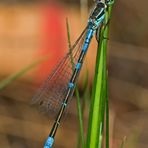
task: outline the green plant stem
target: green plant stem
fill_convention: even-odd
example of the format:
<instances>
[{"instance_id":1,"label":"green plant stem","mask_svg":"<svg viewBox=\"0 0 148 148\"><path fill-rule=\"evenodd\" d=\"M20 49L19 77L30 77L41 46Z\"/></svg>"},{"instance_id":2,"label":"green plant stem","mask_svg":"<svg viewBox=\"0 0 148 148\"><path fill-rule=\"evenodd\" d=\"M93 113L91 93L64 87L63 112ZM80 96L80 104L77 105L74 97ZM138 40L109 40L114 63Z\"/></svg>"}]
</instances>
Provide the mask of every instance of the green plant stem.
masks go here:
<instances>
[{"instance_id":1,"label":"green plant stem","mask_svg":"<svg viewBox=\"0 0 148 148\"><path fill-rule=\"evenodd\" d=\"M76 87L75 94L76 92L77 103L77 107L79 119L79 124L80 128L79 126L80 132L79 136L80 134L80 140L81 138L80 143L82 144L82 148L85 148L84 133L83 126L83 118L81 106L80 101L80 97L78 89ZM78 139L78 141L79 141L79 140Z\"/></svg>"},{"instance_id":2,"label":"green plant stem","mask_svg":"<svg viewBox=\"0 0 148 148\"><path fill-rule=\"evenodd\" d=\"M101 27L99 39L100 39L99 44L97 55L96 64L95 76L94 81L92 96L92 100L90 108L89 121L87 139L87 148L101 148L102 144L103 130L104 124L104 120L105 110L106 112L106 148L109 148L109 116L108 97L107 70L106 66L107 52L107 42L109 31L109 26L108 28L109 22L111 15L112 6L109 6L106 12L105 21L105 25Z\"/></svg>"},{"instance_id":3,"label":"green plant stem","mask_svg":"<svg viewBox=\"0 0 148 148\"><path fill-rule=\"evenodd\" d=\"M109 148L109 103L108 90L108 76L106 79L106 87L107 91L106 96L106 107L105 105L106 111L106 148ZM107 75L106 74L106 76L107 76Z\"/></svg>"},{"instance_id":4,"label":"green plant stem","mask_svg":"<svg viewBox=\"0 0 148 148\"><path fill-rule=\"evenodd\" d=\"M103 71L103 53L102 46L99 46L99 49L97 53L96 66L94 82L92 96L92 100L90 108L89 121L88 133L87 138L87 148L94 148L98 147L99 143L98 144L99 139L101 122L100 121L100 109L101 95L102 87ZM101 44L101 39L100 42Z\"/></svg>"},{"instance_id":5,"label":"green plant stem","mask_svg":"<svg viewBox=\"0 0 148 148\"><path fill-rule=\"evenodd\" d=\"M85 78L84 76L83 86L83 90L84 94L82 96L83 99L82 100L81 106L82 110L81 108L82 112L82 118L84 122L84 114L86 106L86 102L90 95L89 94L88 79L88 69L85 75L84 74ZM80 138L81 135L79 131L78 139L77 148L80 148L81 146L81 136Z\"/></svg>"},{"instance_id":6,"label":"green plant stem","mask_svg":"<svg viewBox=\"0 0 148 148\"><path fill-rule=\"evenodd\" d=\"M77 146L79 146L81 142L82 148L85 148L84 132L83 121L82 110L81 108L80 97L77 85L75 86L75 90L77 101L77 107L79 122L79 128L80 130L78 138L78 142ZM68 23L68 19L66 19L67 32L68 40L69 50L71 54L70 55L72 65L72 69L74 72L74 62L71 49L70 33L69 25Z\"/></svg>"},{"instance_id":7,"label":"green plant stem","mask_svg":"<svg viewBox=\"0 0 148 148\"><path fill-rule=\"evenodd\" d=\"M105 104L106 111L105 109L106 113L106 148L109 148L109 104L108 89L108 75L107 71L103 74L105 74L106 80L106 95L105 100L106 98L105 102L106 106ZM113 5L112 5L110 6L109 6L107 11L106 12L105 22L108 23L108 21L110 21L112 13L112 9ZM109 34L109 25L108 24L105 28L103 37L104 36L106 38L108 38ZM107 40L103 40L103 45L106 52L105 54L106 56L104 58L108 59L107 58L107 56L106 58L107 54ZM107 68L106 65L108 64L106 64L103 66Z\"/></svg>"}]
</instances>

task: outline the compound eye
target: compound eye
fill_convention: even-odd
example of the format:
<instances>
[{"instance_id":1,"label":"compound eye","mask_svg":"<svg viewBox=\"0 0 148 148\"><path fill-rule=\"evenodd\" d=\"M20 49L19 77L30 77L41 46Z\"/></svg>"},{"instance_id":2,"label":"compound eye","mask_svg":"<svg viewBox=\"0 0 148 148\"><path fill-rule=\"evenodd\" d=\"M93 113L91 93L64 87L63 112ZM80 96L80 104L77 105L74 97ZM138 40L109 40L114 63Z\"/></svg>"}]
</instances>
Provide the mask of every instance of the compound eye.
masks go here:
<instances>
[{"instance_id":1,"label":"compound eye","mask_svg":"<svg viewBox=\"0 0 148 148\"><path fill-rule=\"evenodd\" d=\"M106 4L111 5L114 3L114 0L106 0Z\"/></svg>"}]
</instances>

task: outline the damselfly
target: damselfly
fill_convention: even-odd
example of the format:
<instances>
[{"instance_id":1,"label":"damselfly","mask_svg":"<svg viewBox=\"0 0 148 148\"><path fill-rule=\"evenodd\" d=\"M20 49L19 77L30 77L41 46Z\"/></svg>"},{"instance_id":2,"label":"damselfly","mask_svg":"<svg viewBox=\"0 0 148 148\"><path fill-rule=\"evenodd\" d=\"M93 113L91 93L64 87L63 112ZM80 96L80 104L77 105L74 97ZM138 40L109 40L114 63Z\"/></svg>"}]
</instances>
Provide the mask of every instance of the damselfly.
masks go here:
<instances>
[{"instance_id":1,"label":"damselfly","mask_svg":"<svg viewBox=\"0 0 148 148\"><path fill-rule=\"evenodd\" d=\"M77 41L75 43L72 47L70 52L66 55L56 67L53 72L49 75L47 80L43 84L36 95L35 95L33 99L33 103L37 104L48 112L50 113L54 110L58 110L58 113L55 121L50 133L44 146L44 148L51 148L53 144L55 135L58 128L60 124L62 116L70 98L72 97L74 90L76 81L78 77L81 68L88 48L92 38L96 31L98 33L101 26L104 21L105 15L105 11L108 5L112 4L114 0L97 0L94 8L92 12L89 17L87 26L81 34ZM73 71L71 60L71 56L72 56L75 67Z\"/></svg>"}]
</instances>

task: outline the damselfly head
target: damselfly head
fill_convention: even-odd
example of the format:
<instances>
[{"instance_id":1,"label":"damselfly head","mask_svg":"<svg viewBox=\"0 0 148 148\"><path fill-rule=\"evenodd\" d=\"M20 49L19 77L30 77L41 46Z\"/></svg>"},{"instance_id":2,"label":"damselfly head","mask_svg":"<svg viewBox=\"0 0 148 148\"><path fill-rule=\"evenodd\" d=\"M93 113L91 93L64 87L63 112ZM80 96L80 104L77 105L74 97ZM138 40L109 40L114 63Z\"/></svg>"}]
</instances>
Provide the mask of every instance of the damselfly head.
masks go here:
<instances>
[{"instance_id":1,"label":"damselfly head","mask_svg":"<svg viewBox=\"0 0 148 148\"><path fill-rule=\"evenodd\" d=\"M114 0L105 0L106 5L112 5L114 2Z\"/></svg>"},{"instance_id":2,"label":"damselfly head","mask_svg":"<svg viewBox=\"0 0 148 148\"><path fill-rule=\"evenodd\" d=\"M114 0L97 0L94 2L99 3L101 2L106 4L107 5L112 5L114 2Z\"/></svg>"},{"instance_id":3,"label":"damselfly head","mask_svg":"<svg viewBox=\"0 0 148 148\"><path fill-rule=\"evenodd\" d=\"M90 26L94 29L98 28L98 27L103 20L104 20L105 12L105 7L106 7L105 3L101 2L103 1L98 0L90 16L89 20Z\"/></svg>"}]
</instances>

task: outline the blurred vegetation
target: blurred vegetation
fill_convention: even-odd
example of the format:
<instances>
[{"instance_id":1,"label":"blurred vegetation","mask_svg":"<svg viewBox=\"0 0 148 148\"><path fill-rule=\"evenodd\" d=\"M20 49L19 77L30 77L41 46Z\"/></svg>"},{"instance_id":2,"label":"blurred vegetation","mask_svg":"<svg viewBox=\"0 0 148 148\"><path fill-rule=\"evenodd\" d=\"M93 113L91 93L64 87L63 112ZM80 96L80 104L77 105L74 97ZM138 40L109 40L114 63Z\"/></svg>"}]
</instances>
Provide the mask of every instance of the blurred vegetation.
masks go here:
<instances>
[{"instance_id":1,"label":"blurred vegetation","mask_svg":"<svg viewBox=\"0 0 148 148\"><path fill-rule=\"evenodd\" d=\"M4 89L5 88L14 81L18 79L34 68L47 59L47 57L43 57L45 58L42 58L32 63L21 70L13 74L12 74L0 82L0 90Z\"/></svg>"}]
</instances>

